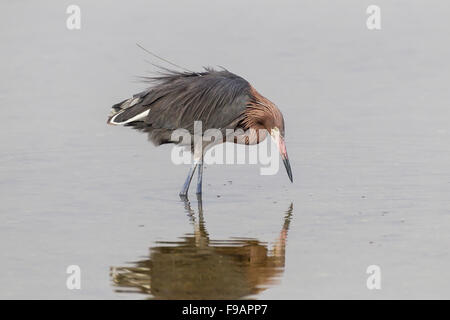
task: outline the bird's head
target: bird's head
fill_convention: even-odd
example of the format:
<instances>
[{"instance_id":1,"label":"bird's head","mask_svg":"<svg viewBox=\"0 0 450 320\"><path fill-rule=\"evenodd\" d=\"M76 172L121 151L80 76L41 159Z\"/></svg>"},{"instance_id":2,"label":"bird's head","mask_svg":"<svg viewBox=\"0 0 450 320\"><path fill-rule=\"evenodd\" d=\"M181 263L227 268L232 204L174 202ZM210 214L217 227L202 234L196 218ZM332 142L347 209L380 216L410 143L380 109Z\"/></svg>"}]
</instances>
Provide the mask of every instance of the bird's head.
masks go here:
<instances>
[{"instance_id":1,"label":"bird's head","mask_svg":"<svg viewBox=\"0 0 450 320\"><path fill-rule=\"evenodd\" d=\"M247 105L247 110L244 127L256 129L265 129L271 136L271 137L278 147L281 156L291 182L293 182L292 172L287 152L284 138L285 134L284 118L281 112L275 104L260 94L251 86L251 99L249 105Z\"/></svg>"}]
</instances>

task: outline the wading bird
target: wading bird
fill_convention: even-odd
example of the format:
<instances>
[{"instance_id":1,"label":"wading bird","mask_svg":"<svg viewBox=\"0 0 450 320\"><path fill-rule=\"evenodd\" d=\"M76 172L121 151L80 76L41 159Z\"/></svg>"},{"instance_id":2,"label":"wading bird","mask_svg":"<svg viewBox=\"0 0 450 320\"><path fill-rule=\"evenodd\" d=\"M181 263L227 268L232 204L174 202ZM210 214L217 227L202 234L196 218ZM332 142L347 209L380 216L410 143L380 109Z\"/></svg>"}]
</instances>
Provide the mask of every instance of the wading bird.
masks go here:
<instances>
[{"instance_id":1,"label":"wading bird","mask_svg":"<svg viewBox=\"0 0 450 320\"><path fill-rule=\"evenodd\" d=\"M194 161L179 196L186 196L196 168L198 168L197 194L201 194L202 188L203 156L206 150L213 145L227 141L226 131L240 129L251 134L233 137L233 142L251 145L261 143L269 134L277 145L286 169L289 179L293 182L292 173L284 140L285 132L284 120L282 114L276 105L260 94L243 78L226 70L215 70L207 67L203 72L175 71L163 68L164 72L157 76L144 78L151 84L150 88L113 106L107 123L113 125L125 125L148 133L149 138L156 146L167 143L178 143L170 138L172 134L176 129L185 129L194 135L194 121L201 121L203 132L209 129L221 129L223 140L204 142L200 157L194 154ZM195 152L193 143L190 151Z\"/></svg>"}]
</instances>

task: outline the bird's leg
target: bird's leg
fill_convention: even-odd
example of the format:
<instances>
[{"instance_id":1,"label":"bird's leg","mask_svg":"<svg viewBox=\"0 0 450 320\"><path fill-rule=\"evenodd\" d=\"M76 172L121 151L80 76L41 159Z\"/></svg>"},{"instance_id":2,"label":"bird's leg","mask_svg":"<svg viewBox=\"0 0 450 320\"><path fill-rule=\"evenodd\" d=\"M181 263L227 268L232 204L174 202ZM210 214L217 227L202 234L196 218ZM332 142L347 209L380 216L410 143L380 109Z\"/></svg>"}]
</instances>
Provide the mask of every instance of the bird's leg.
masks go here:
<instances>
[{"instance_id":1,"label":"bird's leg","mask_svg":"<svg viewBox=\"0 0 450 320\"><path fill-rule=\"evenodd\" d=\"M194 162L189 171L188 175L182 188L179 195L181 196L179 197L186 197L188 192L189 187L196 168L198 164L197 162Z\"/></svg>"},{"instance_id":2,"label":"bird's leg","mask_svg":"<svg viewBox=\"0 0 450 320\"><path fill-rule=\"evenodd\" d=\"M196 194L198 195L202 193L202 186L203 168L203 157L202 157L199 162L198 165L198 172L197 189Z\"/></svg>"},{"instance_id":3,"label":"bird's leg","mask_svg":"<svg viewBox=\"0 0 450 320\"><path fill-rule=\"evenodd\" d=\"M197 167L199 167L199 178L201 175L202 167L203 153L202 149L203 151L202 137L198 138L196 135L194 138L194 143L191 147L191 151L193 155L193 164L189 172L186 180L180 193L180 197L186 197L188 193L188 191L193 175L194 174ZM201 184L200 186L200 191L201 189ZM198 190L198 185L197 188Z\"/></svg>"}]
</instances>

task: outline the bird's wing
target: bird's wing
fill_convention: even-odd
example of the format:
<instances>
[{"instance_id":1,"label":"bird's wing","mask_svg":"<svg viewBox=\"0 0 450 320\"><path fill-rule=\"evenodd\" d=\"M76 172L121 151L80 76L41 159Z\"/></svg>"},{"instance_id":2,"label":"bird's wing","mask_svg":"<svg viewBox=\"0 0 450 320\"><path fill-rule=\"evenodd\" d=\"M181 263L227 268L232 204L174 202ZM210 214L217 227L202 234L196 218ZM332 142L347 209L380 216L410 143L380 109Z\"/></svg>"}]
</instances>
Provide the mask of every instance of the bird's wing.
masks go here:
<instances>
[{"instance_id":1,"label":"bird's wing","mask_svg":"<svg viewBox=\"0 0 450 320\"><path fill-rule=\"evenodd\" d=\"M219 129L236 128L244 117L244 112L250 100L250 84L242 78L225 70L217 71L207 68L203 73L187 73L171 72L160 77L150 79L156 82L152 87L136 95L113 106L108 122L109 124L131 126L136 129L148 132L150 140L156 145L171 142L171 133L175 130L181 128L186 129L193 134L195 121L202 121L202 131L214 128Z\"/></svg>"},{"instance_id":2,"label":"bird's wing","mask_svg":"<svg viewBox=\"0 0 450 320\"><path fill-rule=\"evenodd\" d=\"M150 106L143 104L144 99L149 93L149 89L140 93L136 94L131 98L127 99L112 106L111 112L108 119L107 123L115 125L126 125L135 122L139 121L143 121L147 117L149 112Z\"/></svg>"},{"instance_id":3,"label":"bird's wing","mask_svg":"<svg viewBox=\"0 0 450 320\"><path fill-rule=\"evenodd\" d=\"M202 121L203 131L212 128L222 129L230 126L242 117L249 99L250 84L245 80L227 71L212 71L199 74L171 78L152 88L142 101L143 106L149 107L150 111L144 122L154 128L175 129L182 128L192 130L195 121Z\"/></svg>"}]
</instances>

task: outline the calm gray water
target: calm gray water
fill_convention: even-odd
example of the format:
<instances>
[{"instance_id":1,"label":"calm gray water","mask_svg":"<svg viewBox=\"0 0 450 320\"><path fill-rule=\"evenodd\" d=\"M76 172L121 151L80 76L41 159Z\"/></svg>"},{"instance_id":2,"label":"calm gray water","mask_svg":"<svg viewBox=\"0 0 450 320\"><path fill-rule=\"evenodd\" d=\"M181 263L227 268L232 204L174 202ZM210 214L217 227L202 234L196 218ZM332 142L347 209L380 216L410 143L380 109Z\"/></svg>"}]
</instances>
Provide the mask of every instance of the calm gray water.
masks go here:
<instances>
[{"instance_id":1,"label":"calm gray water","mask_svg":"<svg viewBox=\"0 0 450 320\"><path fill-rule=\"evenodd\" d=\"M266 299L333 298L450 298L450 89L449 5L447 1L376 1L382 12L382 30L370 32L366 27L368 1L229 1L168 2L164 1L76 1L82 11L81 30L66 29L66 8L72 2L50 1L2 1L0 5L0 102L2 118L0 138L0 298L120 299L173 298L262 298ZM244 77L282 109L286 122L287 144L295 181L291 185L283 169L275 176L260 176L258 165L208 166L205 170L205 190L200 207L194 194L186 204L177 195L188 169L170 162L171 146L153 147L140 132L105 125L110 106L145 88L134 79L155 69L145 61L159 62L135 46L136 42L190 69L220 65ZM368 290L366 269L370 264L381 267L381 290ZM67 266L78 265L81 269L81 290L67 290Z\"/></svg>"}]
</instances>

